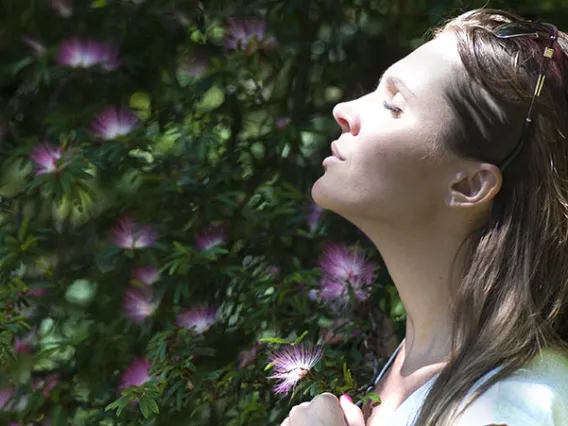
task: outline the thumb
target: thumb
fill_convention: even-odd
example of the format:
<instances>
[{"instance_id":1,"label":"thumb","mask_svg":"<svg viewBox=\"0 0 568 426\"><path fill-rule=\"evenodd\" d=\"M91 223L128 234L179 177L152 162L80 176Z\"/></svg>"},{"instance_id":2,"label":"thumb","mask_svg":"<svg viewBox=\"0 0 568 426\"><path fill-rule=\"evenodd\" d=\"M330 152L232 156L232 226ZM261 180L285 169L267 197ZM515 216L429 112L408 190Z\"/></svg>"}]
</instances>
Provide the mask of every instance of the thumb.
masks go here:
<instances>
[{"instance_id":1,"label":"thumb","mask_svg":"<svg viewBox=\"0 0 568 426\"><path fill-rule=\"evenodd\" d=\"M345 394L340 397L339 402L340 406L344 413L345 420L348 426L365 426L365 421L363 413L359 407L354 404L352 400L348 395Z\"/></svg>"}]
</instances>

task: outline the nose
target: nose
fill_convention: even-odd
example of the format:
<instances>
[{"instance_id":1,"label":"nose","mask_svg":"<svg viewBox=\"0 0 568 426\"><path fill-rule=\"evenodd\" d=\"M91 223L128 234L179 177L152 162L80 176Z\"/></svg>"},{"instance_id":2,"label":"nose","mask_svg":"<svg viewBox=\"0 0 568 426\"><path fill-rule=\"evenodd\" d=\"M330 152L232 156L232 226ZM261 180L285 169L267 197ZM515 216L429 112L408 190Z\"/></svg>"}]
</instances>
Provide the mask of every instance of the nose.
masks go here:
<instances>
[{"instance_id":1,"label":"nose","mask_svg":"<svg viewBox=\"0 0 568 426\"><path fill-rule=\"evenodd\" d=\"M354 137L359 133L361 124L358 116L353 109L352 104L345 102L343 102L336 105L333 110L333 115L336 121L339 125L343 133L351 133Z\"/></svg>"}]
</instances>

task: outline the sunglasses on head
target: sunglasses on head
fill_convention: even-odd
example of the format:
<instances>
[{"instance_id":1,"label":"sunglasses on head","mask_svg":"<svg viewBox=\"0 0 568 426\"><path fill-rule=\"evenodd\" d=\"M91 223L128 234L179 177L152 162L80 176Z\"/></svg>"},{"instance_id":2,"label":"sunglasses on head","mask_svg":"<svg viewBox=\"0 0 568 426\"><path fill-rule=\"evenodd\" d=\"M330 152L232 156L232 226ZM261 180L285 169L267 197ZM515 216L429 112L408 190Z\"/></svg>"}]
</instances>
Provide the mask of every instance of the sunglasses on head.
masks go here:
<instances>
[{"instance_id":1,"label":"sunglasses on head","mask_svg":"<svg viewBox=\"0 0 568 426\"><path fill-rule=\"evenodd\" d=\"M553 45L558 37L558 30L554 25L546 23L520 22L508 23L498 26L492 33L497 37L503 39L508 39L518 37L528 37L545 40L548 39L548 43L543 53L544 59L541 64L539 74L536 85L519 140L512 151L498 166L502 172L517 156L521 151L527 138L528 131L533 118L535 101L540 94L544 83L547 68L554 54Z\"/></svg>"}]
</instances>

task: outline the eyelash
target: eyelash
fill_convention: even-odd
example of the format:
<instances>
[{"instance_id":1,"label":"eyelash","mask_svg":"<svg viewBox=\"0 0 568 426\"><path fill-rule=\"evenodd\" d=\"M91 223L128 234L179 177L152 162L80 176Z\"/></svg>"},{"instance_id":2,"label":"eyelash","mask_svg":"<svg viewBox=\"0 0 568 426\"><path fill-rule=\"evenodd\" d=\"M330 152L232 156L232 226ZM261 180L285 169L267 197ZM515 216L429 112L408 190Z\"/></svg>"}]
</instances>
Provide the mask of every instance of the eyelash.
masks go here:
<instances>
[{"instance_id":1,"label":"eyelash","mask_svg":"<svg viewBox=\"0 0 568 426\"><path fill-rule=\"evenodd\" d=\"M391 111L397 115L401 114L403 112L402 109L399 108L391 104L385 100L383 103L384 108Z\"/></svg>"}]
</instances>

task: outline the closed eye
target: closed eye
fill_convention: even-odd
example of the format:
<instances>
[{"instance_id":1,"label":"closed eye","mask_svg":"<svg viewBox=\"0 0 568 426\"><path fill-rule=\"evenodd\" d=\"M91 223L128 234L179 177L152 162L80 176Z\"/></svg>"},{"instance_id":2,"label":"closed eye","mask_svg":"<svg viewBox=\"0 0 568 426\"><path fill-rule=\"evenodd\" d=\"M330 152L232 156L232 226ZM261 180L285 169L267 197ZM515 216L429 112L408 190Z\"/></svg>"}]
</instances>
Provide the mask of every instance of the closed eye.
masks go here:
<instances>
[{"instance_id":1,"label":"closed eye","mask_svg":"<svg viewBox=\"0 0 568 426\"><path fill-rule=\"evenodd\" d=\"M402 109L393 105L387 101L385 100L383 103L384 108L391 111L396 115L399 115L404 112L403 111Z\"/></svg>"}]
</instances>

